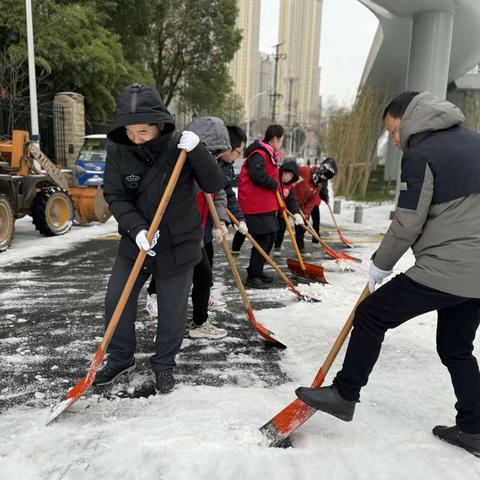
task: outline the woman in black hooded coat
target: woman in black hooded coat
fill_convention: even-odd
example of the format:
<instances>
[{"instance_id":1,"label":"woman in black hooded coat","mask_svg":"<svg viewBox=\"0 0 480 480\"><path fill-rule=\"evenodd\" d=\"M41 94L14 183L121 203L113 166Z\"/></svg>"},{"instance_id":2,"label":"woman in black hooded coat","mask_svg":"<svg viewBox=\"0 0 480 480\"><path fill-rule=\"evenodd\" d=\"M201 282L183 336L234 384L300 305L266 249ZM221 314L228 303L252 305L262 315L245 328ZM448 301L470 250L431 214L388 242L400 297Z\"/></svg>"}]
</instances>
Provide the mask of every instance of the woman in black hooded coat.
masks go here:
<instances>
[{"instance_id":1,"label":"woman in black hooded coat","mask_svg":"<svg viewBox=\"0 0 480 480\"><path fill-rule=\"evenodd\" d=\"M185 131L181 134L175 130L174 119L163 104L157 91L151 87L134 84L122 91L119 97L116 116L108 136L109 140L104 181L104 195L117 222L121 240L108 286L105 303L105 321L108 326L140 248L148 253L107 350L108 356L106 365L97 373L94 385L110 384L121 375L134 369L136 365L134 354L136 348L135 325L139 292L150 275L154 276L159 310L154 354L149 360L154 373L157 393L167 393L173 389L175 382L173 375L175 356L181 345L185 330L188 293L191 289L193 266L202 259L201 247L202 233L196 203L194 181L198 183L202 190L213 193L223 189L224 176L216 161L193 132ZM179 154L179 148L187 151L187 158L160 225L158 239L149 244L146 233L153 218Z\"/></svg>"}]
</instances>

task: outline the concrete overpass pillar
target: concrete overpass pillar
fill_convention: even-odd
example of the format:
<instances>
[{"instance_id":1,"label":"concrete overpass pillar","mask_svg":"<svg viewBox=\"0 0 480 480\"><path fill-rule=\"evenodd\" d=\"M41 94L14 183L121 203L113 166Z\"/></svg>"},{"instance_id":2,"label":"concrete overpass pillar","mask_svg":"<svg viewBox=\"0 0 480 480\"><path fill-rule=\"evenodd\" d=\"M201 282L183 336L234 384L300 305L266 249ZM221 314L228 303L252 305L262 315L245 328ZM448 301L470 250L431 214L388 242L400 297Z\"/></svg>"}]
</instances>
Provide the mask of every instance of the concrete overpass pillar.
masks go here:
<instances>
[{"instance_id":1,"label":"concrete overpass pillar","mask_svg":"<svg viewBox=\"0 0 480 480\"><path fill-rule=\"evenodd\" d=\"M415 14L413 18L412 33L407 80L407 89L415 91L427 90L445 100L448 80L454 18L454 12L445 10L426 10Z\"/></svg>"}]
</instances>

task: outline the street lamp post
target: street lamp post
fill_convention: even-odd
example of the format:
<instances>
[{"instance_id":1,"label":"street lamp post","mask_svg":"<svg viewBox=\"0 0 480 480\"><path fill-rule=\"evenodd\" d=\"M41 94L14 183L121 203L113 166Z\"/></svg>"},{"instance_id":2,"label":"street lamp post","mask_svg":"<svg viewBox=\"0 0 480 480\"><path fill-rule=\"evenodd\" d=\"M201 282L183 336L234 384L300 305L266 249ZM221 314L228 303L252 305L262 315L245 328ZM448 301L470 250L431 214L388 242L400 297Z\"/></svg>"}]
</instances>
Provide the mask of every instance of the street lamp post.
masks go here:
<instances>
[{"instance_id":1,"label":"street lamp post","mask_svg":"<svg viewBox=\"0 0 480 480\"><path fill-rule=\"evenodd\" d=\"M37 104L36 76L35 69L34 43L32 15L31 0L25 0L26 12L27 38L28 67L29 75L30 110L31 118L31 138L33 143L39 148L40 137L39 132L39 128Z\"/></svg>"},{"instance_id":2,"label":"street lamp post","mask_svg":"<svg viewBox=\"0 0 480 480\"><path fill-rule=\"evenodd\" d=\"M247 145L249 144L250 130L250 105L252 101L256 98L260 96L268 93L267 91L263 91L255 94L247 101L246 117L246 121L247 125L246 129Z\"/></svg>"},{"instance_id":3,"label":"street lamp post","mask_svg":"<svg viewBox=\"0 0 480 480\"><path fill-rule=\"evenodd\" d=\"M289 153L290 157L292 155L293 143L293 135L296 130L302 130L303 132L303 127L299 126L296 127L291 130L290 135L289 149Z\"/></svg>"}]
</instances>

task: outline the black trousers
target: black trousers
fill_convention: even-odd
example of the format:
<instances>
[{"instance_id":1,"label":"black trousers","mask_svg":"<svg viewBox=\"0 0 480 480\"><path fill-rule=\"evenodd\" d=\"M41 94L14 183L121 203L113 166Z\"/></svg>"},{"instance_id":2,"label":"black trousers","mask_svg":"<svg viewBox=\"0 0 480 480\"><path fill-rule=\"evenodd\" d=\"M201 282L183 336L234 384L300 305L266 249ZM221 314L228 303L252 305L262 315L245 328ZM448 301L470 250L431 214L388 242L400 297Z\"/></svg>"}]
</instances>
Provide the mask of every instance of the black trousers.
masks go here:
<instances>
[{"instance_id":1,"label":"black trousers","mask_svg":"<svg viewBox=\"0 0 480 480\"><path fill-rule=\"evenodd\" d=\"M158 307L158 318L156 338L154 348L154 355L150 358L151 368L155 372L175 367L175 356L180 348L185 331L188 295L191 287L193 267L185 271L165 279L154 276ZM136 342L135 325L139 292L152 273L142 269L138 276L107 350L108 354L108 363L117 366L126 366L132 362L136 349ZM128 258L118 255L115 260L108 286L105 301L105 327L109 323L133 266L133 262Z\"/></svg>"},{"instance_id":2,"label":"black trousers","mask_svg":"<svg viewBox=\"0 0 480 480\"><path fill-rule=\"evenodd\" d=\"M312 210L311 214L312 224L313 228L318 235L320 235L320 212L319 205L315 205ZM317 242L319 241L314 238L312 238L312 242L315 243L319 243Z\"/></svg>"},{"instance_id":3,"label":"black trousers","mask_svg":"<svg viewBox=\"0 0 480 480\"><path fill-rule=\"evenodd\" d=\"M250 260L249 265L247 268L248 276L252 278L262 276L265 260L261 254L255 249L257 248L252 247L250 256ZM252 233L252 236L267 254L270 254L274 242L275 236L275 232L269 232L271 233L257 234Z\"/></svg>"},{"instance_id":4,"label":"black trousers","mask_svg":"<svg viewBox=\"0 0 480 480\"><path fill-rule=\"evenodd\" d=\"M213 242L209 242L204 245L205 250L207 255L207 257L212 268L213 268L213 264L214 252Z\"/></svg>"},{"instance_id":5,"label":"black trousers","mask_svg":"<svg viewBox=\"0 0 480 480\"><path fill-rule=\"evenodd\" d=\"M279 227L277 231L276 230L275 240L274 244L275 248L281 248L284 238L286 230L286 225L282 215L279 215L277 218ZM295 235L296 241L300 249L304 247L304 242L305 232L303 228L299 225L295 225Z\"/></svg>"},{"instance_id":6,"label":"black trousers","mask_svg":"<svg viewBox=\"0 0 480 480\"><path fill-rule=\"evenodd\" d=\"M377 361L386 330L396 327L417 316L435 310L438 314L436 341L438 354L443 364L448 368L457 400L455 407L457 411L456 422L459 428L466 433L480 433L480 371L473 353L473 343L476 331L479 325L480 299L472 299L452 295L429 288L414 281L404 274L400 274L370 295L358 306L354 317L353 328L342 368L337 374L334 380L340 394L347 400L359 400L360 389L367 384L369 375Z\"/></svg>"},{"instance_id":7,"label":"black trousers","mask_svg":"<svg viewBox=\"0 0 480 480\"><path fill-rule=\"evenodd\" d=\"M236 232L233 239L231 249L238 252L240 251L246 238L246 236L242 234L238 231L236 231Z\"/></svg>"},{"instance_id":8,"label":"black trousers","mask_svg":"<svg viewBox=\"0 0 480 480\"><path fill-rule=\"evenodd\" d=\"M192 301L193 312L192 317L193 323L198 326L203 324L208 318L208 302L210 297L210 293L212 281L212 270L207 251L204 246L202 250L202 260L194 267L193 274Z\"/></svg>"}]
</instances>

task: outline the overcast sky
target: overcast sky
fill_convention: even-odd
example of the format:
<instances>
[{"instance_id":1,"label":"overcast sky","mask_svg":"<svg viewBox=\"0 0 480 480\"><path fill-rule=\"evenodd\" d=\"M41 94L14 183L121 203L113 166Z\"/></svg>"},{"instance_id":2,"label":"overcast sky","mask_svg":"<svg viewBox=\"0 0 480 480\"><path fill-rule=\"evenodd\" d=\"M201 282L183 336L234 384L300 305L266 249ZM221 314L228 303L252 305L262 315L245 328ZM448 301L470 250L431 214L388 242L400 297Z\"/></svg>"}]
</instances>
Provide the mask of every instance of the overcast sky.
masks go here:
<instances>
[{"instance_id":1,"label":"overcast sky","mask_svg":"<svg viewBox=\"0 0 480 480\"><path fill-rule=\"evenodd\" d=\"M320 54L321 75L320 90L325 105L335 101L342 104L352 103L363 69L378 23L375 16L357 0L324 0ZM278 32L278 21L280 0L262 0L260 38L260 50L271 53L271 47L277 42Z\"/></svg>"}]
</instances>

